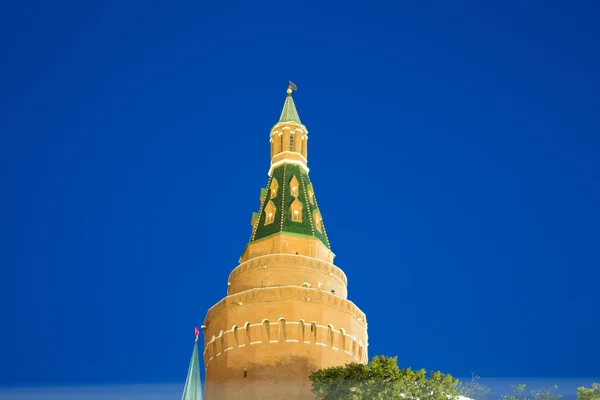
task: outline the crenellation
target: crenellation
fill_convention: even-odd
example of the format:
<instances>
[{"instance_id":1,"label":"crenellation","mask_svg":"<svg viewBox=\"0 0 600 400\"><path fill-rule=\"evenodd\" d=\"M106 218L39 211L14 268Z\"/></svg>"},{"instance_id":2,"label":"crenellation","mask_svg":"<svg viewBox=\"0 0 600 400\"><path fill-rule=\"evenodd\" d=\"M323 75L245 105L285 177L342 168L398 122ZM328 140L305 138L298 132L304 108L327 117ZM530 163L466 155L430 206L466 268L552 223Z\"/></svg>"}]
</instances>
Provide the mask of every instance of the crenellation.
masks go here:
<instances>
[{"instance_id":1,"label":"crenellation","mask_svg":"<svg viewBox=\"0 0 600 400\"><path fill-rule=\"evenodd\" d=\"M274 323L267 319L252 324L248 322L242 327L234 326L227 330L221 330L219 336L215 336L205 345L204 356L206 366L213 359L218 358L225 353L249 346L285 343L294 343L319 346L329 348L334 351L340 351L363 363L367 362L366 353L366 347L361 340L357 340L355 334L347 333L343 328L336 330L332 324L323 324L313 321L307 325L303 320L287 322L285 319L281 318ZM245 338L246 344L235 340L235 330L239 337Z\"/></svg>"}]
</instances>

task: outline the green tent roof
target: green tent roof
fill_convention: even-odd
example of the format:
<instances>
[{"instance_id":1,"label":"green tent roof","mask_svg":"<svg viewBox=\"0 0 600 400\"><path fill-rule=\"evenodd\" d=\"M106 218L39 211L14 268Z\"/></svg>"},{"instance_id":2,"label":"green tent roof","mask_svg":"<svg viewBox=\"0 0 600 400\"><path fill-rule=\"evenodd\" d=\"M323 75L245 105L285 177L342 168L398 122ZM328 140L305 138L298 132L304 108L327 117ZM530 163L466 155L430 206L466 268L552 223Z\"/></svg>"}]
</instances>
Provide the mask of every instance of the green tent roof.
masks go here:
<instances>
[{"instance_id":1,"label":"green tent roof","mask_svg":"<svg viewBox=\"0 0 600 400\"><path fill-rule=\"evenodd\" d=\"M188 371L188 373L182 397L182 400L202 400L202 388L200 380L200 370L198 352L198 344L196 339L194 345L193 352Z\"/></svg>"},{"instance_id":2,"label":"green tent roof","mask_svg":"<svg viewBox=\"0 0 600 400\"><path fill-rule=\"evenodd\" d=\"M282 112L280 117L279 122L295 122L301 125L301 122L292 97L289 93L286 98Z\"/></svg>"},{"instance_id":3,"label":"green tent roof","mask_svg":"<svg viewBox=\"0 0 600 400\"><path fill-rule=\"evenodd\" d=\"M315 237L321 241L328 249L330 245L322 220L318 221L321 217L317 202L313 191L313 187L305 170L294 164L283 164L273 170L267 186L267 192L261 203L258 221L253 228L253 232L250 242L256 241L280 232ZM293 221L291 206L295 199L299 201L302 207L301 222ZM265 210L270 202L275 206L274 222L266 224L267 214ZM298 183L298 191L294 197L291 192L290 184L295 176ZM272 182L277 188L275 195L271 195L271 188ZM319 221L321 229L316 229ZM308 198L312 194L312 201Z\"/></svg>"}]
</instances>

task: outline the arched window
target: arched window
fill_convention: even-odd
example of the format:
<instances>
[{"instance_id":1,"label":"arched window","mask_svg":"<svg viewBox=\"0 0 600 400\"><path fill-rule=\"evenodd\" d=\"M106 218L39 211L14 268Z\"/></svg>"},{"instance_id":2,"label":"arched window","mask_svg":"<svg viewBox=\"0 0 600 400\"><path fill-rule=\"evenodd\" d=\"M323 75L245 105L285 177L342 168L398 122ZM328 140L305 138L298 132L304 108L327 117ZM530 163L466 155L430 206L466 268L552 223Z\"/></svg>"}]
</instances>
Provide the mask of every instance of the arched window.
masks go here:
<instances>
[{"instance_id":1,"label":"arched window","mask_svg":"<svg viewBox=\"0 0 600 400\"><path fill-rule=\"evenodd\" d=\"M283 152L283 143L284 143L283 139L283 135L280 133L279 135L280 139L280 143L279 152Z\"/></svg>"},{"instance_id":2,"label":"arched window","mask_svg":"<svg viewBox=\"0 0 600 400\"><path fill-rule=\"evenodd\" d=\"M267 225L273 223L275 218L276 208L275 204L270 199L266 206L264 211L266 220L265 221L265 225Z\"/></svg>"},{"instance_id":3,"label":"arched window","mask_svg":"<svg viewBox=\"0 0 600 400\"><path fill-rule=\"evenodd\" d=\"M269 332L270 328L270 324L269 320L263 320L262 340L263 343L269 343L270 339L270 335Z\"/></svg>"},{"instance_id":4,"label":"arched window","mask_svg":"<svg viewBox=\"0 0 600 400\"><path fill-rule=\"evenodd\" d=\"M327 344L331 347L333 347L334 334L333 330L333 326L330 324L328 325L328 329Z\"/></svg>"},{"instance_id":5,"label":"arched window","mask_svg":"<svg viewBox=\"0 0 600 400\"><path fill-rule=\"evenodd\" d=\"M285 342L286 340L286 323L285 319L281 318L280 318L278 322L278 341L281 342Z\"/></svg>"},{"instance_id":6,"label":"arched window","mask_svg":"<svg viewBox=\"0 0 600 400\"><path fill-rule=\"evenodd\" d=\"M216 338L213 334L210 344L210 352L209 354L211 358L215 356L216 354Z\"/></svg>"},{"instance_id":7,"label":"arched window","mask_svg":"<svg viewBox=\"0 0 600 400\"><path fill-rule=\"evenodd\" d=\"M295 147L294 144L294 139L295 135L292 131L290 134L290 150L291 152L295 151L294 148Z\"/></svg>"},{"instance_id":8,"label":"arched window","mask_svg":"<svg viewBox=\"0 0 600 400\"><path fill-rule=\"evenodd\" d=\"M346 345L346 334L344 329L342 328L340 328L340 349L343 351L345 351Z\"/></svg>"},{"instance_id":9,"label":"arched window","mask_svg":"<svg viewBox=\"0 0 600 400\"><path fill-rule=\"evenodd\" d=\"M219 339L219 349L218 353L220 353L224 352L225 347L224 344L225 338L222 330L221 329L219 336L218 341Z\"/></svg>"},{"instance_id":10,"label":"arched window","mask_svg":"<svg viewBox=\"0 0 600 400\"><path fill-rule=\"evenodd\" d=\"M299 182L295 175L293 175L291 179L289 184L291 196L297 197L299 192Z\"/></svg>"},{"instance_id":11,"label":"arched window","mask_svg":"<svg viewBox=\"0 0 600 400\"><path fill-rule=\"evenodd\" d=\"M303 320L300 320L299 323L299 340L301 343L305 341L305 324Z\"/></svg>"},{"instance_id":12,"label":"arched window","mask_svg":"<svg viewBox=\"0 0 600 400\"><path fill-rule=\"evenodd\" d=\"M297 197L296 199L294 199L290 207L291 214L292 218L292 221L297 222L302 222L302 204Z\"/></svg>"},{"instance_id":13,"label":"arched window","mask_svg":"<svg viewBox=\"0 0 600 400\"><path fill-rule=\"evenodd\" d=\"M250 345L251 341L250 327L250 323L248 322L246 322L244 326L245 332L245 343L246 345Z\"/></svg>"},{"instance_id":14,"label":"arched window","mask_svg":"<svg viewBox=\"0 0 600 400\"><path fill-rule=\"evenodd\" d=\"M232 329L233 335L233 347L238 347L239 343L238 334L238 328L235 324Z\"/></svg>"},{"instance_id":15,"label":"arched window","mask_svg":"<svg viewBox=\"0 0 600 400\"><path fill-rule=\"evenodd\" d=\"M319 210L318 209L313 211L314 224L316 229L320 232L322 232L322 218Z\"/></svg>"},{"instance_id":16,"label":"arched window","mask_svg":"<svg viewBox=\"0 0 600 400\"><path fill-rule=\"evenodd\" d=\"M317 333L317 327L316 322L313 321L311 324L311 342L316 343Z\"/></svg>"},{"instance_id":17,"label":"arched window","mask_svg":"<svg viewBox=\"0 0 600 400\"><path fill-rule=\"evenodd\" d=\"M278 182L276 178L273 178L269 187L270 191L270 198L273 198L277 196L278 186L279 188Z\"/></svg>"}]
</instances>

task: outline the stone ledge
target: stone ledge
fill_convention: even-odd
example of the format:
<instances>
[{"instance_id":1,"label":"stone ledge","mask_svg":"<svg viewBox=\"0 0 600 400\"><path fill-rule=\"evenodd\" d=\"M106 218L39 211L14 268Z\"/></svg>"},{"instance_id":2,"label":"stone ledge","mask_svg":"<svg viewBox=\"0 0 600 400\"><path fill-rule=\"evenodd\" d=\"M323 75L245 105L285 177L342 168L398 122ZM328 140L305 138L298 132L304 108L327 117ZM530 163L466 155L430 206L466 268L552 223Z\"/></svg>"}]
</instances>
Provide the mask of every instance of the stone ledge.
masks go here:
<instances>
[{"instance_id":1,"label":"stone ledge","mask_svg":"<svg viewBox=\"0 0 600 400\"><path fill-rule=\"evenodd\" d=\"M290 300L305 303L309 297L312 304L321 304L347 313L355 318L366 330L367 326L366 317L364 313L351 301L317 289L292 286L283 286L281 287L272 287L251 289L244 292L237 293L224 298L208 310L205 320L205 325L215 318L226 309L232 307L242 307L252 304L259 304L286 301ZM237 303L242 302L241 306Z\"/></svg>"},{"instance_id":2,"label":"stone ledge","mask_svg":"<svg viewBox=\"0 0 600 400\"><path fill-rule=\"evenodd\" d=\"M263 268L266 264L268 269L269 264L284 265L315 270L329 274L341 281L344 286L347 286L347 278L344 272L338 267L333 264L311 257L301 255L287 254L269 254L267 255L259 256L246 261L237 266L230 274L228 280L230 282L251 270Z\"/></svg>"}]
</instances>

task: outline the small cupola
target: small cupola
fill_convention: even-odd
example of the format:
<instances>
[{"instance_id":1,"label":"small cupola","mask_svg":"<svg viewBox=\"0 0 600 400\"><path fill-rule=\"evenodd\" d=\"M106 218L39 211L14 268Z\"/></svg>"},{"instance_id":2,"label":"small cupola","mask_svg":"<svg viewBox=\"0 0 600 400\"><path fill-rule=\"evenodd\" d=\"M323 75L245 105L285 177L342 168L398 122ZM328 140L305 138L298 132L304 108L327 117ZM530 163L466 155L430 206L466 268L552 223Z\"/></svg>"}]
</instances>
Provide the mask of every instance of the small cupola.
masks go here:
<instances>
[{"instance_id":1,"label":"small cupola","mask_svg":"<svg viewBox=\"0 0 600 400\"><path fill-rule=\"evenodd\" d=\"M284 163L296 164L308 172L307 161L307 146L308 132L305 126L301 122L292 96L292 92L297 90L296 85L290 82L287 91L287 95L280 117L279 122L272 128L270 137L271 147L271 170L276 167Z\"/></svg>"}]
</instances>

